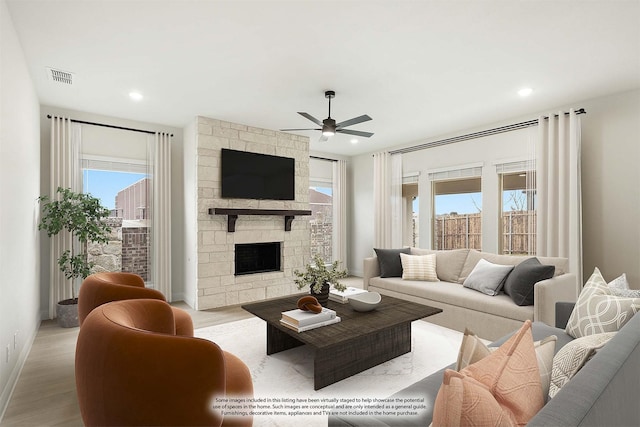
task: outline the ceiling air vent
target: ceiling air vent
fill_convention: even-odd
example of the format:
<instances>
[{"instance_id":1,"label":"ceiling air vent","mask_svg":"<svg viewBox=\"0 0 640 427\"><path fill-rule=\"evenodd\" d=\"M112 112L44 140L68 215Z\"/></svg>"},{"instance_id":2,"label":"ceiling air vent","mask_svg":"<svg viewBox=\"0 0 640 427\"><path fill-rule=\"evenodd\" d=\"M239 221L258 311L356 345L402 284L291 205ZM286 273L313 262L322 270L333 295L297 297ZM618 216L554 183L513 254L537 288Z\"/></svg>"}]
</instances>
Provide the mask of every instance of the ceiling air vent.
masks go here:
<instances>
[{"instance_id":1,"label":"ceiling air vent","mask_svg":"<svg viewBox=\"0 0 640 427\"><path fill-rule=\"evenodd\" d=\"M73 84L73 80L74 74L69 72L51 68L47 68L48 77L51 81L71 85Z\"/></svg>"}]
</instances>

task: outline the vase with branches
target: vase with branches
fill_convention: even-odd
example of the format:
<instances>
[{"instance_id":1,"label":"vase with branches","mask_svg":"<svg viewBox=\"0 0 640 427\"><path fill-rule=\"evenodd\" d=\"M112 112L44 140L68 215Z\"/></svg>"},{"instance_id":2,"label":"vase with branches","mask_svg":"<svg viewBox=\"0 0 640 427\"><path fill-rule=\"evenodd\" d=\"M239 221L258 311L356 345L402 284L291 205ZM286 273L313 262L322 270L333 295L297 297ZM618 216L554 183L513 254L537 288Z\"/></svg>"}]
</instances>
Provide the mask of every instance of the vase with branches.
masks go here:
<instances>
[{"instance_id":1,"label":"vase with branches","mask_svg":"<svg viewBox=\"0 0 640 427\"><path fill-rule=\"evenodd\" d=\"M294 270L295 277L294 282L300 290L308 286L311 294L317 298L321 305L326 306L328 299L329 289L331 285L336 289L340 291L346 291L346 286L337 280L347 277L347 271L343 269L339 269L339 262L335 261L331 264L327 265L323 259L319 255L315 255L311 263L307 264L304 271Z\"/></svg>"},{"instance_id":2,"label":"vase with branches","mask_svg":"<svg viewBox=\"0 0 640 427\"><path fill-rule=\"evenodd\" d=\"M74 285L74 280L78 278L85 278L90 275L93 264L88 258L88 242L107 243L111 230L105 220L110 214L109 208L103 207L99 199L89 194L77 193L68 188L58 187L54 199L47 196L40 196L37 200L41 203L42 213L37 229L45 231L50 238L65 230L71 234L71 248L64 251L57 260L58 267L69 281L71 299L58 303L66 305L77 303Z\"/></svg>"}]
</instances>

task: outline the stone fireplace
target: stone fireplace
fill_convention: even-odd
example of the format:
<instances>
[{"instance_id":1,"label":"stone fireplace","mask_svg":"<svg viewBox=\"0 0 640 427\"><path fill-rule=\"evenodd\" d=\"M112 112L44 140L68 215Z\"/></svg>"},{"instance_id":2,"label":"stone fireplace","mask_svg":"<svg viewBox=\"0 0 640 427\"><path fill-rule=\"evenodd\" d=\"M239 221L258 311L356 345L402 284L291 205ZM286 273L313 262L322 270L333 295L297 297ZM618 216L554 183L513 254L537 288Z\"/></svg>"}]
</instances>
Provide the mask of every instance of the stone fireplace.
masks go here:
<instances>
[{"instance_id":1,"label":"stone fireplace","mask_svg":"<svg viewBox=\"0 0 640 427\"><path fill-rule=\"evenodd\" d=\"M309 139L304 137L197 116L196 141L197 158L196 162L197 200L198 217L197 226L197 285L196 308L200 310L240 304L288 295L299 291L294 283L294 270L303 268L310 258L310 241L309 216L286 217L281 215L239 214L233 221L232 229L227 214L216 214L215 209L299 211L309 209ZM295 200L269 200L221 199L220 160L222 148L295 158ZM250 267L245 258L247 253L258 260Z\"/></svg>"}]
</instances>

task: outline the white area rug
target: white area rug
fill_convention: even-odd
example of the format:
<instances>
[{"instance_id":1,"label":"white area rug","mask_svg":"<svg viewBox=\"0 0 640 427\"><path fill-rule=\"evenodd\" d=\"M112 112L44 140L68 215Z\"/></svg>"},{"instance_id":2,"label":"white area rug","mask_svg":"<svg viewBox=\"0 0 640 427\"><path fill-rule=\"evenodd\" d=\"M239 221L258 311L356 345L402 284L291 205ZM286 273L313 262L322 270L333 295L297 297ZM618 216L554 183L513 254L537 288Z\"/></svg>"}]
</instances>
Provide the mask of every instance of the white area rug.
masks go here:
<instances>
[{"instance_id":1,"label":"white area rug","mask_svg":"<svg viewBox=\"0 0 640 427\"><path fill-rule=\"evenodd\" d=\"M195 336L216 342L221 348L234 354L246 363L252 374L254 386L254 397L259 398L351 398L385 398L449 364L455 362L462 337L461 333L422 321L412 322L412 351L361 373L316 391L313 390L313 351L306 346L302 346L269 356L266 355L266 323L258 317L195 330ZM268 426L327 426L327 415L290 417L280 416L254 416L254 427Z\"/></svg>"}]
</instances>

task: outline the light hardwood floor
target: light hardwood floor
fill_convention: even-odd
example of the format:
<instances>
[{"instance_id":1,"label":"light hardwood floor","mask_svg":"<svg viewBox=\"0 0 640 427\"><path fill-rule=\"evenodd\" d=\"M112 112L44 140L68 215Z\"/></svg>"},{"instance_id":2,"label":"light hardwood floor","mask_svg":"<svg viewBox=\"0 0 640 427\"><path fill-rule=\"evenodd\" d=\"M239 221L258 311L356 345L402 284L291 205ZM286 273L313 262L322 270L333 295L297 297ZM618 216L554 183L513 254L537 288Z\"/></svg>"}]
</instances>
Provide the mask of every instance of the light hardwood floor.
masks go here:
<instances>
[{"instance_id":1,"label":"light hardwood floor","mask_svg":"<svg viewBox=\"0 0 640 427\"><path fill-rule=\"evenodd\" d=\"M55 321L46 320L42 322L29 355L21 373L3 418L0 422L0 427L19 426L83 426L77 401L75 385L74 368L75 348L79 328L60 328ZM249 318L253 316L238 306L204 311L195 311L184 303L179 302L171 305L187 310L191 314L195 329ZM341 280L346 286L362 287L362 278L351 277Z\"/></svg>"}]
</instances>

